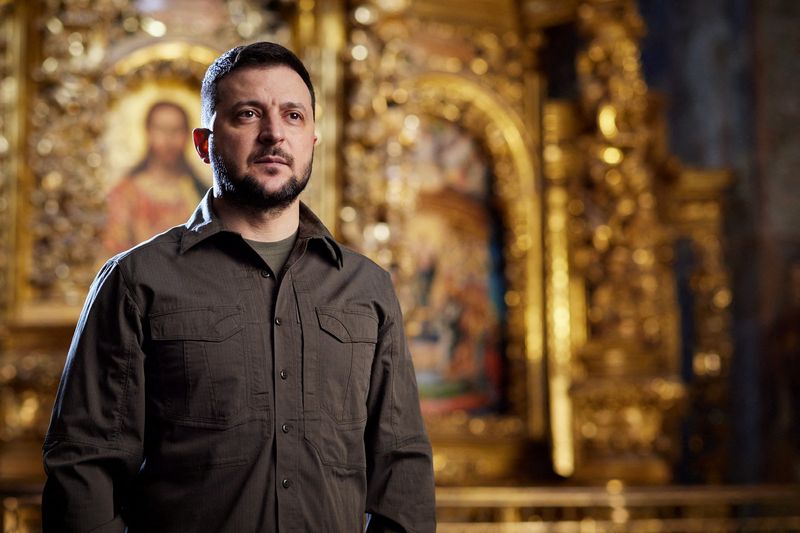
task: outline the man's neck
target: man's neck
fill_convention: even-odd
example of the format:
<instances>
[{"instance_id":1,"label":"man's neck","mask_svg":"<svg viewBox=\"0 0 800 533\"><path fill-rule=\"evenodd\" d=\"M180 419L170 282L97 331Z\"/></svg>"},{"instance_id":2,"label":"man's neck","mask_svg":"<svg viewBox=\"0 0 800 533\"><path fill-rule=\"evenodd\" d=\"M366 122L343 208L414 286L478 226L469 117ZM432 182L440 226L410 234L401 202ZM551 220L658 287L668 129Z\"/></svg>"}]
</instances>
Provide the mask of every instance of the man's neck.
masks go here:
<instances>
[{"instance_id":1,"label":"man's neck","mask_svg":"<svg viewBox=\"0 0 800 533\"><path fill-rule=\"evenodd\" d=\"M213 202L213 209L222 221L226 229L240 233L243 238L254 241L267 242L276 242L290 237L297 231L299 224L299 199L295 200L291 205L281 211L265 211L233 205L222 197L214 197Z\"/></svg>"}]
</instances>

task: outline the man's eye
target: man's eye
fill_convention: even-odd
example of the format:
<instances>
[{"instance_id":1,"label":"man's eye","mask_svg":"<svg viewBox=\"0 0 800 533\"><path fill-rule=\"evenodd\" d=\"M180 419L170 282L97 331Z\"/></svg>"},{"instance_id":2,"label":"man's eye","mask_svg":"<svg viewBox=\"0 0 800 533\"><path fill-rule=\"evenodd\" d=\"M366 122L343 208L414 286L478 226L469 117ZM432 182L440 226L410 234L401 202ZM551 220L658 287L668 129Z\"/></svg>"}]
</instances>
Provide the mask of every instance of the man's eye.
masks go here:
<instances>
[{"instance_id":1,"label":"man's eye","mask_svg":"<svg viewBox=\"0 0 800 533\"><path fill-rule=\"evenodd\" d=\"M290 112L288 115L289 119L294 121L298 121L302 119L302 115L300 113L296 112Z\"/></svg>"},{"instance_id":2,"label":"man's eye","mask_svg":"<svg viewBox=\"0 0 800 533\"><path fill-rule=\"evenodd\" d=\"M255 112L252 110L243 110L239 112L239 117L246 118L251 118L255 117Z\"/></svg>"}]
</instances>

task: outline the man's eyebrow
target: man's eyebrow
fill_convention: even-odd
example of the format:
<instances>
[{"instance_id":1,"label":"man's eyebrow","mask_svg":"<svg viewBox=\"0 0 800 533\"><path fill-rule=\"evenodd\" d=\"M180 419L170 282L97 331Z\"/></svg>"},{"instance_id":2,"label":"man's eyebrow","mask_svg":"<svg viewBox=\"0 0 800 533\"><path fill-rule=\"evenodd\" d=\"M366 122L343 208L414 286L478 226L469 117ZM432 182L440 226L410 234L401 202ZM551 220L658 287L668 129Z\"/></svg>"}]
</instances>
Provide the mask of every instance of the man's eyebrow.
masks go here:
<instances>
[{"instance_id":1,"label":"man's eyebrow","mask_svg":"<svg viewBox=\"0 0 800 533\"><path fill-rule=\"evenodd\" d=\"M231 108L238 108L244 106L258 107L262 107L262 103L257 100L239 100L232 104Z\"/></svg>"},{"instance_id":2,"label":"man's eyebrow","mask_svg":"<svg viewBox=\"0 0 800 533\"><path fill-rule=\"evenodd\" d=\"M299 110L305 112L307 112L306 106L300 102L290 102L292 101L279 104L279 109L283 111L290 110ZM234 103L231 107L231 109L236 109L244 106L248 106L260 108L264 107L263 101L255 100L241 100Z\"/></svg>"},{"instance_id":3,"label":"man's eyebrow","mask_svg":"<svg viewBox=\"0 0 800 533\"><path fill-rule=\"evenodd\" d=\"M279 105L281 110L298 110L306 112L306 107L303 103L297 102L286 102Z\"/></svg>"}]
</instances>

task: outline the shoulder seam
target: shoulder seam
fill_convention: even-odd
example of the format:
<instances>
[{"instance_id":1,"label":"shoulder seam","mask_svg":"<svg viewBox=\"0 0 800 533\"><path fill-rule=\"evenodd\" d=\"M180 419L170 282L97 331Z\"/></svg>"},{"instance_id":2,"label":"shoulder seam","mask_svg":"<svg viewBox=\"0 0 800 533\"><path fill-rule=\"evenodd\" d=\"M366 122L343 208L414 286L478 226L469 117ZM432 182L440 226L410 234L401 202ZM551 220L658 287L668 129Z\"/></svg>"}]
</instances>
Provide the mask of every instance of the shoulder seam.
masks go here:
<instances>
[{"instance_id":1,"label":"shoulder seam","mask_svg":"<svg viewBox=\"0 0 800 533\"><path fill-rule=\"evenodd\" d=\"M141 319L143 314L139 305L135 300L133 293L131 289L129 281L125 275L123 266L116 257L112 260L118 270L124 286L126 295L134 307L136 312Z\"/></svg>"},{"instance_id":2,"label":"shoulder seam","mask_svg":"<svg viewBox=\"0 0 800 533\"><path fill-rule=\"evenodd\" d=\"M115 410L116 416L113 433L110 438L115 442L118 442L128 409L127 405L132 361L135 350L132 345L133 341L129 339L125 344L125 354L126 354L122 396ZM140 320L143 320L143 315L139 306L136 302L123 269L119 262L115 259L115 264L118 270L123 283L126 299L129 303Z\"/></svg>"}]
</instances>

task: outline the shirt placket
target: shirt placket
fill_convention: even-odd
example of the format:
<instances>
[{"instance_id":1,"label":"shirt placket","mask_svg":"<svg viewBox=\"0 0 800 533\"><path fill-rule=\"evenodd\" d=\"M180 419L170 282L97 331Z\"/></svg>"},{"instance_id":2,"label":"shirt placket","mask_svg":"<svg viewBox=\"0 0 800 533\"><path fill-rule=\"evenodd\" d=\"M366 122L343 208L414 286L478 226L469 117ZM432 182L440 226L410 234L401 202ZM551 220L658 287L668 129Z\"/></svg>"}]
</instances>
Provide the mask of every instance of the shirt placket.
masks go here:
<instances>
[{"instance_id":1,"label":"shirt placket","mask_svg":"<svg viewBox=\"0 0 800 533\"><path fill-rule=\"evenodd\" d=\"M301 381L300 348L301 331L294 302L291 275L287 273L278 287L275 311L272 323L273 334L275 409L276 479L276 488L278 504L278 531L295 531L302 526L297 520L298 514L296 503L299 492L299 439L301 426L299 418Z\"/></svg>"}]
</instances>

